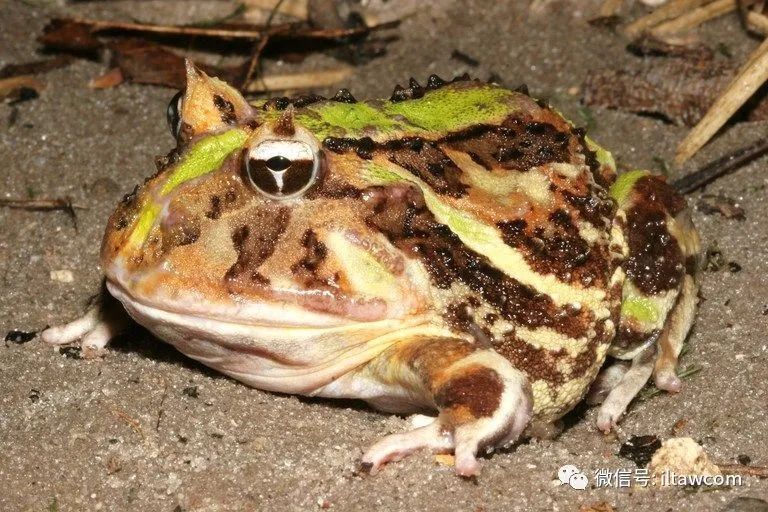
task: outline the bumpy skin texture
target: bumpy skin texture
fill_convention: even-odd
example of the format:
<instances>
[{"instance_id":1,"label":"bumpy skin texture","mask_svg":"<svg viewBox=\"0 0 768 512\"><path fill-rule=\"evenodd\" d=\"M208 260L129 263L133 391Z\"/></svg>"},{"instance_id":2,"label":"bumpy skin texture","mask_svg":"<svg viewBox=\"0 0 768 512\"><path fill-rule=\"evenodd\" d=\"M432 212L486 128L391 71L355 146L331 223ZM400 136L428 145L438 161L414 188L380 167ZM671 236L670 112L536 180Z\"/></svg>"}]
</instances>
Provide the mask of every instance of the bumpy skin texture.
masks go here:
<instances>
[{"instance_id":1,"label":"bumpy skin texture","mask_svg":"<svg viewBox=\"0 0 768 512\"><path fill-rule=\"evenodd\" d=\"M616 179L612 157L557 113L523 93L467 79L446 83L432 76L427 85L396 89L392 99L358 102L346 91L329 100L317 97L279 98L251 106L231 87L190 67L178 128L178 147L161 163L160 170L121 202L109 221L101 252L109 290L135 319L186 354L260 389L324 396L363 398L379 409L396 412L439 411L434 424L383 439L368 451L362 461L372 471L421 447L455 451L458 474L477 474L476 452L514 442L528 425L553 423L580 401L596 378L609 352L616 359L633 359L630 371L593 393L607 399L597 424L609 430L656 366L656 380L672 390L677 354L694 317L697 235L687 219L683 201L661 179L638 171ZM275 184L259 172L278 161L253 157L267 146L300 153L283 176L285 190L309 186L289 199L274 196ZM47 339L60 342L72 337L53 330Z\"/></svg>"}]
</instances>

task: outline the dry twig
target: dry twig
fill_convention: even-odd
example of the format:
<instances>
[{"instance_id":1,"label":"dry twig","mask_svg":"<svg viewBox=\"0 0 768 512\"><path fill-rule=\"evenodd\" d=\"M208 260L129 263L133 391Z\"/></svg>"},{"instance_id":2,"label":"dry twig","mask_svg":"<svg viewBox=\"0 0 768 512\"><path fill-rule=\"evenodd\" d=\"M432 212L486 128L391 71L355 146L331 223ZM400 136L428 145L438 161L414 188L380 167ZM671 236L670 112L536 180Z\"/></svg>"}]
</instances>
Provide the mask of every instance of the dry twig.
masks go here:
<instances>
[{"instance_id":1,"label":"dry twig","mask_svg":"<svg viewBox=\"0 0 768 512\"><path fill-rule=\"evenodd\" d=\"M702 147L758 89L768 78L768 37L750 56L747 62L712 106L704 117L688 134L678 147L675 157L675 165L680 166Z\"/></svg>"},{"instance_id":2,"label":"dry twig","mask_svg":"<svg viewBox=\"0 0 768 512\"><path fill-rule=\"evenodd\" d=\"M768 136L749 145L736 150L707 164L698 170L679 179L671 184L679 193L686 194L692 192L704 186L715 179L729 173L768 152Z\"/></svg>"},{"instance_id":3,"label":"dry twig","mask_svg":"<svg viewBox=\"0 0 768 512\"><path fill-rule=\"evenodd\" d=\"M253 82L246 87L245 91L249 93L263 92L279 90L291 90L328 87L342 81L351 75L352 70L349 66L336 69L313 72L266 76Z\"/></svg>"},{"instance_id":4,"label":"dry twig","mask_svg":"<svg viewBox=\"0 0 768 512\"><path fill-rule=\"evenodd\" d=\"M739 464L717 464L718 468L725 474L736 474L748 476L754 476L762 478L768 477L768 467L764 466L747 466Z\"/></svg>"},{"instance_id":5,"label":"dry twig","mask_svg":"<svg viewBox=\"0 0 768 512\"><path fill-rule=\"evenodd\" d=\"M625 27L624 32L627 36L633 39L653 27L667 20L686 13L704 4L708 0L673 0L648 14L638 19Z\"/></svg>"},{"instance_id":6,"label":"dry twig","mask_svg":"<svg viewBox=\"0 0 768 512\"><path fill-rule=\"evenodd\" d=\"M689 30L709 20L736 10L737 6L736 0L716 0L673 19L659 25L651 30L651 33L656 36L660 36Z\"/></svg>"}]
</instances>

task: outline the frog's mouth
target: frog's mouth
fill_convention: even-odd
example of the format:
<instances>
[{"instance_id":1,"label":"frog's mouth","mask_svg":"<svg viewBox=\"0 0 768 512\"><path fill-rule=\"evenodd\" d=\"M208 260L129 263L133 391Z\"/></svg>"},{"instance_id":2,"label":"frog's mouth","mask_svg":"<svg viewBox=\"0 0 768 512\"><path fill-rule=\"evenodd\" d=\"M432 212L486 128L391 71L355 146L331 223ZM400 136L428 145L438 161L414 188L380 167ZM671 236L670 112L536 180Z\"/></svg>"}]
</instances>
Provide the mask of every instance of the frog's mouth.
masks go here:
<instances>
[{"instance_id":1,"label":"frog's mouth","mask_svg":"<svg viewBox=\"0 0 768 512\"><path fill-rule=\"evenodd\" d=\"M187 356L251 386L270 391L334 397L346 396L340 391L327 386L340 376L364 364L395 343L414 336L433 335L446 335L442 328L430 323L425 316L364 322L308 312L296 315L289 310L282 311L263 305L261 311L222 312L214 307L193 314L194 308L173 303L172 308L141 302L117 282L108 279L107 286L110 293L122 303L131 317L161 339L171 344ZM253 323L256 318L275 314L269 323Z\"/></svg>"}]
</instances>

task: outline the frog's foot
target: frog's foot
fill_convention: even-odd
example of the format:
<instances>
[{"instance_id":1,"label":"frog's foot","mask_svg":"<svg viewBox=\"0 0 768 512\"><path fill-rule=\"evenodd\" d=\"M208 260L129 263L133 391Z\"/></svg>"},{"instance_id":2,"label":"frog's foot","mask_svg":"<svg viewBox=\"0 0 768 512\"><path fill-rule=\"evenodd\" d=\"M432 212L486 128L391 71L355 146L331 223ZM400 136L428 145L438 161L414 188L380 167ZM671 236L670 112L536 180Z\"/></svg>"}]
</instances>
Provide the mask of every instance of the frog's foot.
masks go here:
<instances>
[{"instance_id":1,"label":"frog's foot","mask_svg":"<svg viewBox=\"0 0 768 512\"><path fill-rule=\"evenodd\" d=\"M689 330L694 320L697 300L696 296L697 290L694 277L685 274L677 303L667 318L665 326L657 342L658 352L653 371L654 383L658 389L676 393L680 391L683 385L677 374L678 358Z\"/></svg>"},{"instance_id":2,"label":"frog's foot","mask_svg":"<svg viewBox=\"0 0 768 512\"><path fill-rule=\"evenodd\" d=\"M526 376L511 365L507 359L490 349L482 349L464 340L442 338L415 341L402 346L396 346L379 356L385 360L373 361L371 367L378 371L385 367L390 375L397 375L403 379L398 384L422 395L425 401L436 405L440 414L433 423L405 433L390 435L372 446L363 456L362 464L374 474L387 462L399 460L419 449L426 448L440 452L453 451L455 455L455 472L461 476L473 476L479 473L480 465L475 456L482 450L491 451L496 447L508 445L518 439L531 418L533 402L531 389Z\"/></svg>"},{"instance_id":3,"label":"frog's foot","mask_svg":"<svg viewBox=\"0 0 768 512\"><path fill-rule=\"evenodd\" d=\"M63 325L51 327L41 333L41 337L44 342L54 345L65 345L75 343L79 340L83 358L94 358L104 355L107 343L125 329L129 323L129 318L121 306L112 299L105 299L100 297L87 310L83 316Z\"/></svg>"},{"instance_id":4,"label":"frog's foot","mask_svg":"<svg viewBox=\"0 0 768 512\"><path fill-rule=\"evenodd\" d=\"M624 376L630 368L630 362L618 360L607 365L602 369L595 380L590 387L585 399L588 405L595 405L603 403L612 390L618 386Z\"/></svg>"},{"instance_id":5,"label":"frog's foot","mask_svg":"<svg viewBox=\"0 0 768 512\"><path fill-rule=\"evenodd\" d=\"M634 358L630 367L623 373L615 386L608 393L598 412L597 425L601 431L608 432L616 425L618 420L625 411L628 405L645 385L650 377L653 370L656 347L652 345L647 347Z\"/></svg>"}]
</instances>

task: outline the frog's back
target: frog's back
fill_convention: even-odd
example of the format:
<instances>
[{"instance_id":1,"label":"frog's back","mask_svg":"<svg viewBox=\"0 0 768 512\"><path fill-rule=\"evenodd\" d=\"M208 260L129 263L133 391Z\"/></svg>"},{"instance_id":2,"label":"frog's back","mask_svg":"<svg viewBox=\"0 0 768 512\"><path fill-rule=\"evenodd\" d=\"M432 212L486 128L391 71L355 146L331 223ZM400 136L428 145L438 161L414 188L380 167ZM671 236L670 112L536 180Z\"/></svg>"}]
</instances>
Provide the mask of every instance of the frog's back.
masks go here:
<instances>
[{"instance_id":1,"label":"frog's back","mask_svg":"<svg viewBox=\"0 0 768 512\"><path fill-rule=\"evenodd\" d=\"M280 98L262 106L271 117L286 108L295 108L294 118L322 141L333 175L325 190L373 190L379 186L367 223L407 255L420 261L431 277L436 310L451 329L463 335L492 343L497 351L529 375L535 393L537 412L544 416L557 416L576 402L601 365L613 333L619 306L621 283L618 271L622 243L612 225L616 205L606 194L615 174L612 158L556 112L522 92L466 79L446 84L431 78L427 87L396 88L391 99L358 102L344 91L333 100L308 99L309 104L290 107Z\"/></svg>"}]
</instances>

